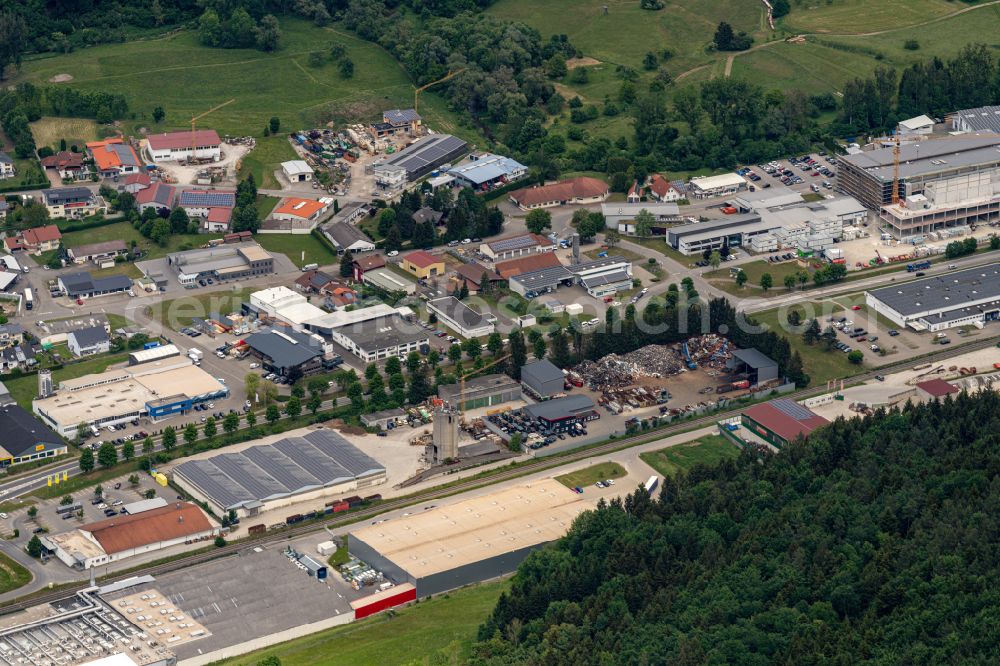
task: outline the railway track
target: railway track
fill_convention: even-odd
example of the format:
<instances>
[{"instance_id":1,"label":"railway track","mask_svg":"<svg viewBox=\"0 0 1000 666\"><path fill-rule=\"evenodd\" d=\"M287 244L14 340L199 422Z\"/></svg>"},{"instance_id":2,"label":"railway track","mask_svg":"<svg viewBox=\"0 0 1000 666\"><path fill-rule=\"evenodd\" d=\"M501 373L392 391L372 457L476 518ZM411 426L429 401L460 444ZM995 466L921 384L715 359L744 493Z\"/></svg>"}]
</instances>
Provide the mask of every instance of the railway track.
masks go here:
<instances>
[{"instance_id":1,"label":"railway track","mask_svg":"<svg viewBox=\"0 0 1000 666\"><path fill-rule=\"evenodd\" d=\"M248 537L220 548L199 552L148 567L141 572L154 577L235 554L249 547L272 545L329 528L338 528L363 521L386 512L450 496L489 485L611 453L716 423L721 420L739 415L742 409L738 408L713 413L654 431L608 441L598 445L570 451L562 455L538 458L511 469L502 469L488 476L458 481L453 484L398 498L381 501L376 505L349 512L346 516L334 517L272 532L260 537ZM852 383L871 379L880 374L887 374L923 363L932 363L961 354L997 346L995 337L883 367L849 378ZM0 615L22 611L32 606L55 601L71 595L89 586L89 581L84 581L54 591L31 595L0 608ZM797 390L784 396L796 400L823 393L828 389L824 386ZM133 572L109 576L100 581L105 584L126 579L138 574Z\"/></svg>"}]
</instances>

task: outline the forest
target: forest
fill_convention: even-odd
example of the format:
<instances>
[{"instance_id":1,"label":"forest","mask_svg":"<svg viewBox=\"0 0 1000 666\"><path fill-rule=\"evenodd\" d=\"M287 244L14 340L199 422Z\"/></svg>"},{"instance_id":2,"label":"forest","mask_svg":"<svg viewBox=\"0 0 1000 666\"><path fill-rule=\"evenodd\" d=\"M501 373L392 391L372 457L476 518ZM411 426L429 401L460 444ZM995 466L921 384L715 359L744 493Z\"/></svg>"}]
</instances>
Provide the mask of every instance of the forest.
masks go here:
<instances>
[{"instance_id":1,"label":"forest","mask_svg":"<svg viewBox=\"0 0 1000 666\"><path fill-rule=\"evenodd\" d=\"M1000 455L1000 397L988 390L975 398L968 395L834 423L772 456L745 451L740 458L665 479L655 499L641 489L580 516L560 542L535 552L524 562L480 632L471 665L486 666L513 664L844 664L988 664L997 662L1000 564Z\"/></svg>"}]
</instances>

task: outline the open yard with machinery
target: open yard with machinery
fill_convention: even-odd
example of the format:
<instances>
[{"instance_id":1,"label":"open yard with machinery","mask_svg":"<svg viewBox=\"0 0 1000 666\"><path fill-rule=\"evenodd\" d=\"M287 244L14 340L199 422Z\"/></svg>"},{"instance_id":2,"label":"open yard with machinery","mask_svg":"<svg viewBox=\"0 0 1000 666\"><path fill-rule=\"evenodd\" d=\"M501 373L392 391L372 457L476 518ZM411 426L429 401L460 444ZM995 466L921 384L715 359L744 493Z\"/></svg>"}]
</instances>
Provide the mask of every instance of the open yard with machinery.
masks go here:
<instances>
[{"instance_id":1,"label":"open yard with machinery","mask_svg":"<svg viewBox=\"0 0 1000 666\"><path fill-rule=\"evenodd\" d=\"M283 666L331 666L345 664L360 666L391 666L416 663L463 663L469 658L469 649L475 638L478 626L492 610L501 593L508 588L507 581L502 581L467 587L396 611L391 615L384 613L348 625L327 630L237 658L219 662L221 666L251 666L270 656L278 656Z\"/></svg>"},{"instance_id":2,"label":"open yard with machinery","mask_svg":"<svg viewBox=\"0 0 1000 666\"><path fill-rule=\"evenodd\" d=\"M687 471L697 464L713 465L722 460L739 457L740 451L734 444L720 435L706 435L693 442L670 447L657 451L640 453L640 458L663 476L672 476L681 471Z\"/></svg>"},{"instance_id":3,"label":"open yard with machinery","mask_svg":"<svg viewBox=\"0 0 1000 666\"><path fill-rule=\"evenodd\" d=\"M152 315L165 325L176 330L190 325L193 317L206 317L212 312L226 314L239 310L242 302L249 299L249 295L256 288L235 288L230 290L200 294L196 293L156 304L152 306Z\"/></svg>"}]
</instances>

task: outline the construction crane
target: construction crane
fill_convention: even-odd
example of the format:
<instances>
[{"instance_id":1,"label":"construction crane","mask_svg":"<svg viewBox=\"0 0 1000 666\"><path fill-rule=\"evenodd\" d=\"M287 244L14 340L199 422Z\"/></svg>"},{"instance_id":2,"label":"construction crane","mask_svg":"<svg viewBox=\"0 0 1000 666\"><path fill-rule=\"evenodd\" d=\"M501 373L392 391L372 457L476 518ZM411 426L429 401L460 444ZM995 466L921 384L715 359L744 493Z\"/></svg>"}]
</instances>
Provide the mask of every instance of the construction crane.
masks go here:
<instances>
[{"instance_id":1,"label":"construction crane","mask_svg":"<svg viewBox=\"0 0 1000 666\"><path fill-rule=\"evenodd\" d=\"M192 151L191 160L195 159L196 155L196 138L195 134L196 130L196 122L202 118L236 101L235 99L231 99L210 109L198 115L191 118L191 129Z\"/></svg>"},{"instance_id":2,"label":"construction crane","mask_svg":"<svg viewBox=\"0 0 1000 666\"><path fill-rule=\"evenodd\" d=\"M466 377L473 375L491 367L495 366L511 357L512 355L508 353L477 369L474 369L461 375L459 379L460 383L459 401L458 410L459 412L464 414L465 392L465 383Z\"/></svg>"},{"instance_id":3,"label":"construction crane","mask_svg":"<svg viewBox=\"0 0 1000 666\"><path fill-rule=\"evenodd\" d=\"M418 98L420 93L435 85L448 81L466 70L464 67L450 72L442 78L415 89L414 98L414 111L418 112Z\"/></svg>"},{"instance_id":4,"label":"construction crane","mask_svg":"<svg viewBox=\"0 0 1000 666\"><path fill-rule=\"evenodd\" d=\"M898 130L893 133L894 140L893 151L893 180L891 200L892 205L896 205L900 204L900 182L899 178L900 164L900 143L899 132Z\"/></svg>"}]
</instances>

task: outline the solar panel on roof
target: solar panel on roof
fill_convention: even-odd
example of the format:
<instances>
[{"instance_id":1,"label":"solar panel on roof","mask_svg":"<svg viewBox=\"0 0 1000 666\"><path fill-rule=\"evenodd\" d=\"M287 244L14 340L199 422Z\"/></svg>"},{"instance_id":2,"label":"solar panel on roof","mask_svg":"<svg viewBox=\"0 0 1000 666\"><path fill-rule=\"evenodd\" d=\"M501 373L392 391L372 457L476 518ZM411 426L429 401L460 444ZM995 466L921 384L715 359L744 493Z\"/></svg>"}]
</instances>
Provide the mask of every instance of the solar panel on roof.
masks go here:
<instances>
[{"instance_id":1,"label":"solar panel on roof","mask_svg":"<svg viewBox=\"0 0 1000 666\"><path fill-rule=\"evenodd\" d=\"M185 205L215 207L232 207L235 203L235 194L228 192L202 191L193 191L189 190L182 193L181 198L181 203Z\"/></svg>"},{"instance_id":2,"label":"solar panel on roof","mask_svg":"<svg viewBox=\"0 0 1000 666\"><path fill-rule=\"evenodd\" d=\"M788 416L796 420L801 421L811 418L813 414L809 409L791 400L783 399L778 399L771 402L772 406Z\"/></svg>"},{"instance_id":3,"label":"solar panel on roof","mask_svg":"<svg viewBox=\"0 0 1000 666\"><path fill-rule=\"evenodd\" d=\"M500 239L489 244L492 249L496 251L504 251L527 248L535 246L539 244L535 238L529 235L524 235L504 239Z\"/></svg>"}]
</instances>

